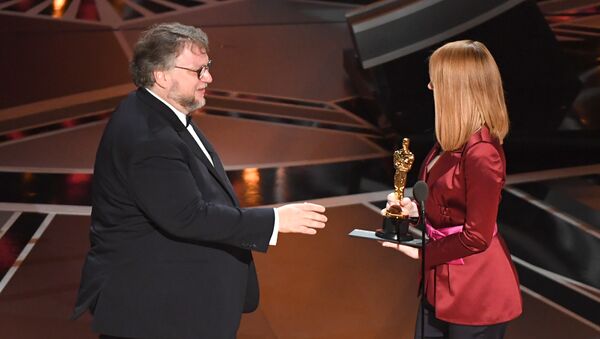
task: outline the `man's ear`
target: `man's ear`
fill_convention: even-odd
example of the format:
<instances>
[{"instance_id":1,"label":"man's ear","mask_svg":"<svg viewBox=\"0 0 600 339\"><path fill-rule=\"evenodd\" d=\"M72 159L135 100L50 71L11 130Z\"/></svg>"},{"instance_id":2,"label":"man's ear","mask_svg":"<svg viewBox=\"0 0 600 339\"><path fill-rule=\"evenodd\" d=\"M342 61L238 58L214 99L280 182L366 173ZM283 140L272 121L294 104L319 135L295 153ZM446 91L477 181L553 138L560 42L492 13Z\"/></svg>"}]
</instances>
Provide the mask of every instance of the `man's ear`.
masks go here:
<instances>
[{"instance_id":1,"label":"man's ear","mask_svg":"<svg viewBox=\"0 0 600 339\"><path fill-rule=\"evenodd\" d=\"M163 88L167 87L167 85L169 81L169 76L165 71L161 70L155 70L153 73L154 78L155 82L159 87Z\"/></svg>"}]
</instances>

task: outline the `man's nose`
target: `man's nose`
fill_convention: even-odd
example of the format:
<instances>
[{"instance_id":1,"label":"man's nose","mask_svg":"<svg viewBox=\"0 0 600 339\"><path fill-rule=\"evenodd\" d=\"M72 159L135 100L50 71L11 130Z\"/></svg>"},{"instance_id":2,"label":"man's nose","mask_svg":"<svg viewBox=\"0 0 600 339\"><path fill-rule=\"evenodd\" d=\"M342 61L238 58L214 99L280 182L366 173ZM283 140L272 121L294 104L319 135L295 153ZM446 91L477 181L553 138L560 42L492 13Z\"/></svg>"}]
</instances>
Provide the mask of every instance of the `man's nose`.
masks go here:
<instances>
[{"instance_id":1,"label":"man's nose","mask_svg":"<svg viewBox=\"0 0 600 339\"><path fill-rule=\"evenodd\" d=\"M201 81L205 82L206 83L211 83L213 80L212 76L209 70L207 70L203 75L201 79Z\"/></svg>"}]
</instances>

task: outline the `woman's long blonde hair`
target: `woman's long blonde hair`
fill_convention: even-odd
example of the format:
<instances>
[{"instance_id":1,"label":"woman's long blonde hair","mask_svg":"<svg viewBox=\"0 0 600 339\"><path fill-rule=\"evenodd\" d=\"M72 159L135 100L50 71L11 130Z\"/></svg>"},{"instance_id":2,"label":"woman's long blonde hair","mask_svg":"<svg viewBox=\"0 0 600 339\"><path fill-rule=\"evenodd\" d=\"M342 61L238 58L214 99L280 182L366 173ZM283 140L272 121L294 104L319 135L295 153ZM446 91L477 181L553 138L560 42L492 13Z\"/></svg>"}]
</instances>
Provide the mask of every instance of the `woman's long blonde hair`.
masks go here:
<instances>
[{"instance_id":1,"label":"woman's long blonde hair","mask_svg":"<svg viewBox=\"0 0 600 339\"><path fill-rule=\"evenodd\" d=\"M429 60L429 71L431 84L434 93L435 111L435 129L437 139L444 151L454 151L463 146L473 134L484 125L488 127L492 135L502 143L509 129L509 121L504 96L502 82L498 68L491 54L485 46L480 42L468 40L462 40L448 43L437 49L431 56Z\"/></svg>"}]
</instances>

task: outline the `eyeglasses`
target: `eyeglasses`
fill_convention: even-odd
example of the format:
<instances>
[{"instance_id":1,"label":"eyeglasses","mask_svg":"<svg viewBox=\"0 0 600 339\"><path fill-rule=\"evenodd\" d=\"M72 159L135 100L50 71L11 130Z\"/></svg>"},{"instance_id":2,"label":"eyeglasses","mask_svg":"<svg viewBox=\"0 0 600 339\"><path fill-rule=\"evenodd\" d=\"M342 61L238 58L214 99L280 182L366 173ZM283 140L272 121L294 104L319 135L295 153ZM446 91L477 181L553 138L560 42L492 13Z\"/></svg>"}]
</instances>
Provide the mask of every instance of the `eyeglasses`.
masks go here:
<instances>
[{"instance_id":1,"label":"eyeglasses","mask_svg":"<svg viewBox=\"0 0 600 339\"><path fill-rule=\"evenodd\" d=\"M173 67L186 70L197 73L198 79L200 79L204 76L211 66L212 60L208 60L207 64L201 67L200 69L196 70L184 67L176 66Z\"/></svg>"}]
</instances>

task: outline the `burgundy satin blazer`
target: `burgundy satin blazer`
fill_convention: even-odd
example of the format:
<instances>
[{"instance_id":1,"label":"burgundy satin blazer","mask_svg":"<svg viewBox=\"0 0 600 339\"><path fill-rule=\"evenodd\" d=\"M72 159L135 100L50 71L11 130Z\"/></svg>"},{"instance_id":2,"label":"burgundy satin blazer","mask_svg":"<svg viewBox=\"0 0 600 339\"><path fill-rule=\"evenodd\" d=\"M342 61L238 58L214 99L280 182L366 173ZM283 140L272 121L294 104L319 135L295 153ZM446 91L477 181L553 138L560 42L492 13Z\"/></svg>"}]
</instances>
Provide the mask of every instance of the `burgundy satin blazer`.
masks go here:
<instances>
[{"instance_id":1,"label":"burgundy satin blazer","mask_svg":"<svg viewBox=\"0 0 600 339\"><path fill-rule=\"evenodd\" d=\"M473 135L461 149L453 152L443 152L438 160L427 174L428 163L439 153L440 147L437 143L425 159L420 171L420 179L426 181L430 192L426 202L426 219L435 228L464 225L462 232L456 233L429 243L426 248L425 263L429 270L426 276L426 293L428 300L435 308L437 318L451 323L471 325L487 325L505 322L514 319L522 313L522 302L517 275L508 250L500 234L494 234L501 191L505 181L505 159L502 147L490 134L488 129L484 127ZM465 265L450 265L445 263L462 257Z\"/></svg>"}]
</instances>

